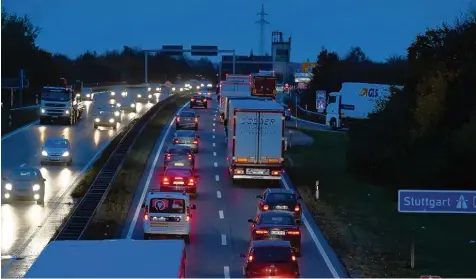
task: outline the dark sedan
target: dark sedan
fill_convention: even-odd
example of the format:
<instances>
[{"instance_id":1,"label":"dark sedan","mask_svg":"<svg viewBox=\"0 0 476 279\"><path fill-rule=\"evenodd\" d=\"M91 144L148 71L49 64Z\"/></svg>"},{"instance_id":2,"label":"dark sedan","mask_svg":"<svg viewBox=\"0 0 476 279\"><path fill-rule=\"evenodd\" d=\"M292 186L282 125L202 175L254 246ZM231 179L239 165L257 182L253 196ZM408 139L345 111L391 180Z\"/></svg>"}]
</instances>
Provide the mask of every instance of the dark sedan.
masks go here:
<instances>
[{"instance_id":1,"label":"dark sedan","mask_svg":"<svg viewBox=\"0 0 476 279\"><path fill-rule=\"evenodd\" d=\"M300 204L298 200L302 197L297 195L294 191L285 189L278 188L280 189L266 189L262 195L255 196L260 199L258 203L257 213L268 211L276 211L291 212L293 215L297 223L300 224L302 219L302 209Z\"/></svg>"}]
</instances>

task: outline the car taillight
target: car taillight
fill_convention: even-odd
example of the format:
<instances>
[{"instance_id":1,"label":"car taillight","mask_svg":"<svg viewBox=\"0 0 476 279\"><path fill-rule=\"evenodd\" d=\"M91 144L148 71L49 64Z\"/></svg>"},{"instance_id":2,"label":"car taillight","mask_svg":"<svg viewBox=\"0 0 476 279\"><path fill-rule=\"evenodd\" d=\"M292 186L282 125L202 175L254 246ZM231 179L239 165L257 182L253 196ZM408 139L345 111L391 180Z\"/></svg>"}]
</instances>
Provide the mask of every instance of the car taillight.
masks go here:
<instances>
[{"instance_id":1,"label":"car taillight","mask_svg":"<svg viewBox=\"0 0 476 279\"><path fill-rule=\"evenodd\" d=\"M265 211L269 210L269 206L265 204L265 205L262 206L263 210Z\"/></svg>"},{"instance_id":2,"label":"car taillight","mask_svg":"<svg viewBox=\"0 0 476 279\"><path fill-rule=\"evenodd\" d=\"M198 123L198 118L195 118L195 123Z\"/></svg>"},{"instance_id":3,"label":"car taillight","mask_svg":"<svg viewBox=\"0 0 476 279\"><path fill-rule=\"evenodd\" d=\"M266 230L256 230L255 233L258 234L262 235L263 234L268 234L268 231Z\"/></svg>"},{"instance_id":4,"label":"car taillight","mask_svg":"<svg viewBox=\"0 0 476 279\"><path fill-rule=\"evenodd\" d=\"M198 144L198 140L193 140L193 144Z\"/></svg>"},{"instance_id":5,"label":"car taillight","mask_svg":"<svg viewBox=\"0 0 476 279\"><path fill-rule=\"evenodd\" d=\"M175 144L178 144L179 142L178 138L177 140L176 138L174 141Z\"/></svg>"},{"instance_id":6,"label":"car taillight","mask_svg":"<svg viewBox=\"0 0 476 279\"><path fill-rule=\"evenodd\" d=\"M248 261L251 261L249 262L253 261L253 256L251 255L249 256L248 257Z\"/></svg>"},{"instance_id":7,"label":"car taillight","mask_svg":"<svg viewBox=\"0 0 476 279\"><path fill-rule=\"evenodd\" d=\"M186 211L186 221L189 222L190 220L190 210L189 206L187 206Z\"/></svg>"},{"instance_id":8,"label":"car taillight","mask_svg":"<svg viewBox=\"0 0 476 279\"><path fill-rule=\"evenodd\" d=\"M192 155L190 153L188 156L188 160L192 160Z\"/></svg>"},{"instance_id":9,"label":"car taillight","mask_svg":"<svg viewBox=\"0 0 476 279\"><path fill-rule=\"evenodd\" d=\"M180 117L177 117L176 121L179 122L180 122Z\"/></svg>"},{"instance_id":10,"label":"car taillight","mask_svg":"<svg viewBox=\"0 0 476 279\"><path fill-rule=\"evenodd\" d=\"M193 186L195 182L193 179L189 179L188 184L188 185Z\"/></svg>"},{"instance_id":11,"label":"car taillight","mask_svg":"<svg viewBox=\"0 0 476 279\"><path fill-rule=\"evenodd\" d=\"M291 235L300 235L300 231L298 230L290 230L286 232L288 233L286 234Z\"/></svg>"},{"instance_id":12,"label":"car taillight","mask_svg":"<svg viewBox=\"0 0 476 279\"><path fill-rule=\"evenodd\" d=\"M171 154L166 154L167 159L171 159Z\"/></svg>"},{"instance_id":13,"label":"car taillight","mask_svg":"<svg viewBox=\"0 0 476 279\"><path fill-rule=\"evenodd\" d=\"M147 222L148 218L148 205L145 206L144 215L144 220L146 220Z\"/></svg>"},{"instance_id":14,"label":"car taillight","mask_svg":"<svg viewBox=\"0 0 476 279\"><path fill-rule=\"evenodd\" d=\"M170 184L169 178L168 177L164 177L163 180L163 184L166 185Z\"/></svg>"},{"instance_id":15,"label":"car taillight","mask_svg":"<svg viewBox=\"0 0 476 279\"><path fill-rule=\"evenodd\" d=\"M191 100L192 102L196 100L194 99L193 97Z\"/></svg>"},{"instance_id":16,"label":"car taillight","mask_svg":"<svg viewBox=\"0 0 476 279\"><path fill-rule=\"evenodd\" d=\"M296 261L296 258L293 254L292 259L292 261Z\"/></svg>"},{"instance_id":17,"label":"car taillight","mask_svg":"<svg viewBox=\"0 0 476 279\"><path fill-rule=\"evenodd\" d=\"M299 212L300 210L300 205L299 204L295 206L294 210L295 212Z\"/></svg>"}]
</instances>

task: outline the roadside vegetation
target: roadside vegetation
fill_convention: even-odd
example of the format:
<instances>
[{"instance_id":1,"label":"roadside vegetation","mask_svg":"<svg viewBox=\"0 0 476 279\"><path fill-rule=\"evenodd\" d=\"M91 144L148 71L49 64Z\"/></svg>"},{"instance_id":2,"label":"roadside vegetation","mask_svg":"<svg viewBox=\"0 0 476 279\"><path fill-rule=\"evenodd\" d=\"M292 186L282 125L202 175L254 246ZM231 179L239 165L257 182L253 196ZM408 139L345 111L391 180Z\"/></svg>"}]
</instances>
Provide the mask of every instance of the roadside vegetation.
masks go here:
<instances>
[{"instance_id":1,"label":"roadside vegetation","mask_svg":"<svg viewBox=\"0 0 476 279\"><path fill-rule=\"evenodd\" d=\"M178 109L188 101L188 97L184 96L179 96L170 100L163 105L155 116L148 123L131 148L125 159L121 169L112 184L109 193L85 232L84 239L112 239L120 237L122 231L134 197L143 177L147 177L147 164L155 145L167 124L174 115Z\"/></svg>"}]
</instances>

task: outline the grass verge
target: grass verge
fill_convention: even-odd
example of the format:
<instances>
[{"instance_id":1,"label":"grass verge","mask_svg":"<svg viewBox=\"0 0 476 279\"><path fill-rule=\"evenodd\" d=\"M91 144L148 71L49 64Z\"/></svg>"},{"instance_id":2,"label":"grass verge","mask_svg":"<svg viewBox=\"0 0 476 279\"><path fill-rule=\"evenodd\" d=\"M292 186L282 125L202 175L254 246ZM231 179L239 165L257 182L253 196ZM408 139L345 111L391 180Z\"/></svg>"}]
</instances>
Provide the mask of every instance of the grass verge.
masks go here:
<instances>
[{"instance_id":1,"label":"grass verge","mask_svg":"<svg viewBox=\"0 0 476 279\"><path fill-rule=\"evenodd\" d=\"M476 255L476 219L474 215L402 214L397 211L397 193L358 180L346 170L346 155L347 135L340 133L329 133L318 131L304 131L315 139L311 146L294 146L287 152L294 165L288 168L288 173L304 200L315 220L333 248L347 268L352 277L417 277L430 274L450 278L461 277L476 278L476 270L474 266ZM411 242L413 237L415 245L415 268L410 268ZM316 202L314 198L315 180L320 180L320 199Z\"/></svg>"},{"instance_id":2,"label":"grass verge","mask_svg":"<svg viewBox=\"0 0 476 279\"><path fill-rule=\"evenodd\" d=\"M163 129L168 123L170 119L175 113L188 99L188 97L170 97L174 98L164 105L155 116L147 123L145 128L136 140L126 157L122 167L112 185L106 198L94 217L89 226L85 231L83 239L108 239L117 238L121 233L131 205L133 197L139 185L147 164L148 159Z\"/></svg>"},{"instance_id":3,"label":"grass verge","mask_svg":"<svg viewBox=\"0 0 476 279\"><path fill-rule=\"evenodd\" d=\"M14 110L10 111L6 109L2 109L1 126L1 135L4 135L13 131L21 127L39 119L39 109L28 109ZM9 117L11 116L11 122Z\"/></svg>"}]
</instances>

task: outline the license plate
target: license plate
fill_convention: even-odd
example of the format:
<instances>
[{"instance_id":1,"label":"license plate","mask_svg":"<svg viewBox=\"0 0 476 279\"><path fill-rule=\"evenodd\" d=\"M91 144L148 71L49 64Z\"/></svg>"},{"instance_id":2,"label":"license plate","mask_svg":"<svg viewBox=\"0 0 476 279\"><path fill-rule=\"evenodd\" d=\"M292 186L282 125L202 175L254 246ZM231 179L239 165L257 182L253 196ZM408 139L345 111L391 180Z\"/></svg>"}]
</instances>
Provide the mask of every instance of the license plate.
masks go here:
<instances>
[{"instance_id":1,"label":"license plate","mask_svg":"<svg viewBox=\"0 0 476 279\"><path fill-rule=\"evenodd\" d=\"M197 100L197 103L201 103L202 101L201 100Z\"/></svg>"},{"instance_id":2,"label":"license plate","mask_svg":"<svg viewBox=\"0 0 476 279\"><path fill-rule=\"evenodd\" d=\"M60 161L60 158L51 158L48 160L53 161Z\"/></svg>"},{"instance_id":3,"label":"license plate","mask_svg":"<svg viewBox=\"0 0 476 279\"><path fill-rule=\"evenodd\" d=\"M174 166L184 166L184 163L174 163Z\"/></svg>"},{"instance_id":4,"label":"license plate","mask_svg":"<svg viewBox=\"0 0 476 279\"><path fill-rule=\"evenodd\" d=\"M189 121L192 119L190 118L186 118L183 120Z\"/></svg>"},{"instance_id":5,"label":"license plate","mask_svg":"<svg viewBox=\"0 0 476 279\"><path fill-rule=\"evenodd\" d=\"M285 232L283 231L271 231L270 234L276 236L284 236L285 234Z\"/></svg>"},{"instance_id":6,"label":"license plate","mask_svg":"<svg viewBox=\"0 0 476 279\"><path fill-rule=\"evenodd\" d=\"M167 223L163 222L158 223L160 222L152 222L151 225L154 226L167 226Z\"/></svg>"},{"instance_id":7,"label":"license plate","mask_svg":"<svg viewBox=\"0 0 476 279\"><path fill-rule=\"evenodd\" d=\"M267 171L269 170L265 169L246 169L247 174L257 174L262 175L267 174Z\"/></svg>"},{"instance_id":8,"label":"license plate","mask_svg":"<svg viewBox=\"0 0 476 279\"><path fill-rule=\"evenodd\" d=\"M176 181L172 184L179 185L184 185L184 182L182 181Z\"/></svg>"},{"instance_id":9,"label":"license plate","mask_svg":"<svg viewBox=\"0 0 476 279\"><path fill-rule=\"evenodd\" d=\"M274 209L283 210L287 210L288 208L288 206L279 205L274 207L276 208Z\"/></svg>"},{"instance_id":10,"label":"license plate","mask_svg":"<svg viewBox=\"0 0 476 279\"><path fill-rule=\"evenodd\" d=\"M191 141L184 141L185 144L191 144L193 142Z\"/></svg>"},{"instance_id":11,"label":"license plate","mask_svg":"<svg viewBox=\"0 0 476 279\"><path fill-rule=\"evenodd\" d=\"M58 118L58 116L52 116L52 118Z\"/></svg>"}]
</instances>

